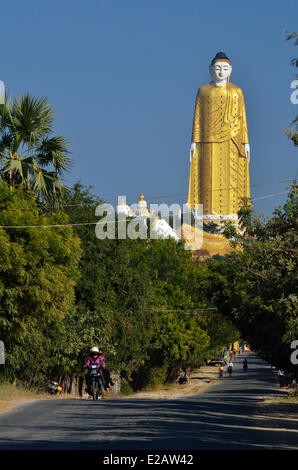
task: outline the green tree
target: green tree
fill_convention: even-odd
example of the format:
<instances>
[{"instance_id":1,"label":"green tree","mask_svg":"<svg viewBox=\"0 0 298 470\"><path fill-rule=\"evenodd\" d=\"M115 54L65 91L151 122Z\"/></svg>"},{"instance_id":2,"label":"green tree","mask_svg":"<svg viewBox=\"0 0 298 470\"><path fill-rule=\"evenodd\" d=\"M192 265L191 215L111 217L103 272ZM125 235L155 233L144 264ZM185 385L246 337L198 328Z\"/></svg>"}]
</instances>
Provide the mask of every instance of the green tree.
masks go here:
<instances>
[{"instance_id":1,"label":"green tree","mask_svg":"<svg viewBox=\"0 0 298 470\"><path fill-rule=\"evenodd\" d=\"M124 382L138 389L150 384L173 379L179 367L196 365L212 351L225 345L230 339L225 334L231 330L226 327L227 321L216 328L216 320L208 319L193 312L193 309L204 308L210 304L206 295L206 282L208 274L207 264L192 260L192 254L184 248L184 242L177 243L173 240L123 240L97 239L95 233L95 208L102 200L92 195L91 188L86 188L77 182L64 209L68 213L71 223L79 224L87 222L92 224L73 227L80 239L83 252L80 262L81 276L76 285L76 312L67 319L66 336L66 344L76 345L68 351L64 348L62 356L69 357L68 364L72 364L72 372L81 371L84 358L90 346L99 345L105 348L108 366L120 374ZM211 338L208 331L215 336Z\"/></svg>"},{"instance_id":2,"label":"green tree","mask_svg":"<svg viewBox=\"0 0 298 470\"><path fill-rule=\"evenodd\" d=\"M25 191L22 186L16 187L13 191L3 179L0 183L0 338L4 341L6 348L6 361L4 375L11 378L19 378L30 383L34 383L39 375L44 376L50 373L57 360L55 353L64 332L65 318L73 313L75 296L74 287L79 274L78 263L81 253L79 237L75 236L71 227L49 227L67 223L69 218L64 214L45 215L40 213L35 196Z\"/></svg>"},{"instance_id":3,"label":"green tree","mask_svg":"<svg viewBox=\"0 0 298 470\"><path fill-rule=\"evenodd\" d=\"M241 333L242 337L250 343L254 350L272 365L294 372L296 367L290 362L291 350L290 346L292 341L298 339L297 296L297 223L298 204L297 190L293 189L290 193L287 201L283 208L279 208L275 210L272 218L266 221L261 221L251 213L250 218L247 213L246 222L241 226L244 231L242 236L238 235L237 244L241 250L228 256L221 262L209 261L210 274L210 293L213 292L213 297L219 311L233 321Z\"/></svg>"},{"instance_id":4,"label":"green tree","mask_svg":"<svg viewBox=\"0 0 298 470\"><path fill-rule=\"evenodd\" d=\"M7 99L5 104L0 106L0 175L12 188L21 185L25 188L34 192L41 201L53 204L61 203L68 189L63 183L61 179L63 172L69 169L71 161L68 152L68 143L62 135L52 136L53 130L53 111L46 98L37 98L28 94L11 100Z\"/></svg>"},{"instance_id":5,"label":"green tree","mask_svg":"<svg viewBox=\"0 0 298 470\"><path fill-rule=\"evenodd\" d=\"M146 261L150 267L151 277L155 290L155 308L158 313L154 334L151 340L151 351L139 376L153 383L159 379L166 381L172 381L176 376L178 369L188 367L199 366L214 353L221 351L224 346L229 343L232 329L234 334L236 329L226 326L229 322L213 311L207 314L206 308L214 307L207 295L207 285L208 271L206 263L192 259L192 253L185 249L184 243L177 243L173 240L154 240L149 243L146 252Z\"/></svg>"}]
</instances>

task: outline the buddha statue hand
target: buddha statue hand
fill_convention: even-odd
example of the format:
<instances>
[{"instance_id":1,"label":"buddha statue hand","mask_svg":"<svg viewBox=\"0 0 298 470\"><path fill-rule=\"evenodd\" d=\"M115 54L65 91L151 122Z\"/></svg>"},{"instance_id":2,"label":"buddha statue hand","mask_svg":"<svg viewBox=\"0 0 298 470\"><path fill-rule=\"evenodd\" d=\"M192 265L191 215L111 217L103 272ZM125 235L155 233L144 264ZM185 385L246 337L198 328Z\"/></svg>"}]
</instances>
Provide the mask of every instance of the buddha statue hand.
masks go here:
<instances>
[{"instance_id":1,"label":"buddha statue hand","mask_svg":"<svg viewBox=\"0 0 298 470\"><path fill-rule=\"evenodd\" d=\"M250 145L248 144L244 144L245 148L245 155L247 159L248 157L248 163L250 163Z\"/></svg>"},{"instance_id":2,"label":"buddha statue hand","mask_svg":"<svg viewBox=\"0 0 298 470\"><path fill-rule=\"evenodd\" d=\"M196 149L196 143L192 143L190 149L189 153L190 155L190 163L192 159L192 157L194 157Z\"/></svg>"}]
</instances>

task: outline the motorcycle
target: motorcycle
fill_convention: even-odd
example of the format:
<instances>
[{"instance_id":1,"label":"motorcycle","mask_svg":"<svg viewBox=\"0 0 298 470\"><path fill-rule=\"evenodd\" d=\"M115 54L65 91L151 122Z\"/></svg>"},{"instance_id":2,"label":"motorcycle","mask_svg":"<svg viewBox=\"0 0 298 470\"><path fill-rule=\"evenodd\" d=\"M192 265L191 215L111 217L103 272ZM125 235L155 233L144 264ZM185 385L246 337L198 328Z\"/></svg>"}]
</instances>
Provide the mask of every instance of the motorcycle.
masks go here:
<instances>
[{"instance_id":1,"label":"motorcycle","mask_svg":"<svg viewBox=\"0 0 298 470\"><path fill-rule=\"evenodd\" d=\"M228 370L229 376L233 375L232 374L232 367L230 366L229 365Z\"/></svg>"},{"instance_id":2,"label":"motorcycle","mask_svg":"<svg viewBox=\"0 0 298 470\"><path fill-rule=\"evenodd\" d=\"M61 393L62 389L61 385L59 383L52 380L49 384L49 393L52 395L56 395L57 393Z\"/></svg>"},{"instance_id":3,"label":"motorcycle","mask_svg":"<svg viewBox=\"0 0 298 470\"><path fill-rule=\"evenodd\" d=\"M99 366L97 364L93 364L89 366L88 365L89 371L89 390L91 397L92 395L93 400L96 400L100 398L103 398L104 394L103 389L103 385L102 374L101 374Z\"/></svg>"},{"instance_id":4,"label":"motorcycle","mask_svg":"<svg viewBox=\"0 0 298 470\"><path fill-rule=\"evenodd\" d=\"M176 383L182 384L186 384L189 383L190 380L188 376L186 371L184 371L181 369L180 369L177 380L176 379Z\"/></svg>"},{"instance_id":5,"label":"motorcycle","mask_svg":"<svg viewBox=\"0 0 298 470\"><path fill-rule=\"evenodd\" d=\"M243 370L246 371L247 371L248 367L248 365L249 364L245 363L243 365Z\"/></svg>"}]
</instances>

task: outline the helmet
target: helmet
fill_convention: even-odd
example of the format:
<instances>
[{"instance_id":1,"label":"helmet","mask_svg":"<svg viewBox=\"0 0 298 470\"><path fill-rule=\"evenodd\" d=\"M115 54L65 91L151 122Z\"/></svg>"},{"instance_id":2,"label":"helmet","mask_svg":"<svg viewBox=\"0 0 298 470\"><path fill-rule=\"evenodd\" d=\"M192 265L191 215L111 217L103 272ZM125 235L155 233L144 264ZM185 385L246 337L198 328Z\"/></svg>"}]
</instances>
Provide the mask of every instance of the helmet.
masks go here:
<instances>
[{"instance_id":1,"label":"helmet","mask_svg":"<svg viewBox=\"0 0 298 470\"><path fill-rule=\"evenodd\" d=\"M99 355L99 349L96 347L92 347L90 350L90 356L95 358L96 357Z\"/></svg>"}]
</instances>

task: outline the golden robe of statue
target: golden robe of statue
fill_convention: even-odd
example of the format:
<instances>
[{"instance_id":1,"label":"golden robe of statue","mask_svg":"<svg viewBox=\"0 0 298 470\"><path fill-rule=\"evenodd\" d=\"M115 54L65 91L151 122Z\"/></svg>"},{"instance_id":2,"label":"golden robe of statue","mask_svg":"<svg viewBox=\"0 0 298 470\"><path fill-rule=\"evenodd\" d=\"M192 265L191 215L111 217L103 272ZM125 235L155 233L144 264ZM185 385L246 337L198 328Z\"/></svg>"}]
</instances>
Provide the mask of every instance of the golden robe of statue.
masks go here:
<instances>
[{"instance_id":1,"label":"golden robe of statue","mask_svg":"<svg viewBox=\"0 0 298 470\"><path fill-rule=\"evenodd\" d=\"M189 186L188 207L194 209L196 204L203 204L204 219L236 219L240 201L244 197L250 197L248 159L245 154L244 145L249 143L248 139L245 106L242 90L228 81L225 86L217 86L213 81L200 88L197 95L193 123L192 143L196 143L196 151L191 160Z\"/></svg>"}]
</instances>

